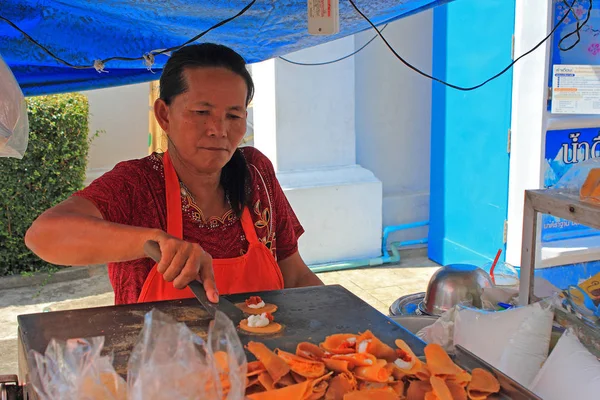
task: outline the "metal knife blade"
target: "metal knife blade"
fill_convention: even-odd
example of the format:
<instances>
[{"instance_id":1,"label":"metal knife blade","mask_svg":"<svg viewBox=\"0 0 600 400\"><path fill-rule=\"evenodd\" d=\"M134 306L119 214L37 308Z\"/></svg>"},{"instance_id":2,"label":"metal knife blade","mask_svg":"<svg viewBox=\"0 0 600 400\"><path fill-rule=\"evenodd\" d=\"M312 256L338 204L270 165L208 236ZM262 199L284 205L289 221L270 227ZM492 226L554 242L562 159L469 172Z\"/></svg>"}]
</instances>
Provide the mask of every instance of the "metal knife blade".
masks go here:
<instances>
[{"instance_id":1,"label":"metal knife blade","mask_svg":"<svg viewBox=\"0 0 600 400\"><path fill-rule=\"evenodd\" d=\"M209 301L201 281L196 280L189 283L188 286L192 291L197 299L213 319L217 310L217 309L224 313L236 323L245 317L242 311L228 300L221 296L219 296L219 303L215 304ZM161 252L160 247L156 241L147 241L144 245L144 251L148 256L158 263L161 258Z\"/></svg>"}]
</instances>

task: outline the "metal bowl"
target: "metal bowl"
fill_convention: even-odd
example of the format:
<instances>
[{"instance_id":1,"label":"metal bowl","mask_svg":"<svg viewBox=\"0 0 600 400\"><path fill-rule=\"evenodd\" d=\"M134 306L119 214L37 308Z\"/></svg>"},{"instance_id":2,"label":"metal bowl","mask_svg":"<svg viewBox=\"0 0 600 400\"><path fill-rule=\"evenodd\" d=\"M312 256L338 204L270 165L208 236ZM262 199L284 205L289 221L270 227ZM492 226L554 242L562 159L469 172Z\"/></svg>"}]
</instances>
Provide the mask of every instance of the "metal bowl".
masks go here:
<instances>
[{"instance_id":1,"label":"metal bowl","mask_svg":"<svg viewBox=\"0 0 600 400\"><path fill-rule=\"evenodd\" d=\"M429 282L425 298L423 302L424 311L431 315L440 315L456 305L464 302L478 308L482 308L481 297L484 288L494 287L490 275L482 269L470 264L454 264L452 265L444 266L434 273Z\"/></svg>"}]
</instances>

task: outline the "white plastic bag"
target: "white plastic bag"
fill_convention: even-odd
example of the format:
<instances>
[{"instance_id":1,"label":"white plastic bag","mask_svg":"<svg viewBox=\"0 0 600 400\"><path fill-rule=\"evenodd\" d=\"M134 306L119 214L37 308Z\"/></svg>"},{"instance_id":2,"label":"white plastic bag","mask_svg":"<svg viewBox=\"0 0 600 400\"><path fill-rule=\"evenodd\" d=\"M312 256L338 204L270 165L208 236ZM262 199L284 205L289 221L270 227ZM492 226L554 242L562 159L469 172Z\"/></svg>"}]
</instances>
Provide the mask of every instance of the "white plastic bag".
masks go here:
<instances>
[{"instance_id":1,"label":"white plastic bag","mask_svg":"<svg viewBox=\"0 0 600 400\"><path fill-rule=\"evenodd\" d=\"M585 348L571 330L566 330L561 337L552 352L532 383L531 388L534 393L545 400L582 399L595 399L600 398L600 361Z\"/></svg>"},{"instance_id":2,"label":"white plastic bag","mask_svg":"<svg viewBox=\"0 0 600 400\"><path fill-rule=\"evenodd\" d=\"M197 399L218 400L225 398L229 400L244 399L245 381L247 366L244 350L232 322L222 313L218 311L210 327L208 344L195 334L183 323L178 323L168 316L155 310L147 314L140 340L131 354L128 367L129 400L193 400Z\"/></svg>"},{"instance_id":3,"label":"white plastic bag","mask_svg":"<svg viewBox=\"0 0 600 400\"><path fill-rule=\"evenodd\" d=\"M416 335L418 337L425 342L429 344L437 344L443 347L446 352L450 353L454 353L454 344L453 340L454 334L454 322L458 311L457 307L453 307L445 312L432 324L421 329Z\"/></svg>"},{"instance_id":4,"label":"white plastic bag","mask_svg":"<svg viewBox=\"0 0 600 400\"><path fill-rule=\"evenodd\" d=\"M127 387L125 382L114 370L111 358L100 355L104 342L104 337L97 337L88 340L82 339L71 339L65 342L51 340L44 355L32 351L29 355L32 367L31 382L40 400L127 400Z\"/></svg>"},{"instance_id":5,"label":"white plastic bag","mask_svg":"<svg viewBox=\"0 0 600 400\"><path fill-rule=\"evenodd\" d=\"M33 386L41 400L195 400L199 399L216 400L244 400L247 366L246 356L233 323L222 313L218 311L209 328L207 342L194 333L183 323L179 323L156 309L145 315L145 322L138 342L132 351L128 364L128 375L127 384L115 371L110 357L100 356L105 338L72 339L64 343L52 340L44 356L32 351L30 356L33 367L31 378Z\"/></svg>"},{"instance_id":6,"label":"white plastic bag","mask_svg":"<svg viewBox=\"0 0 600 400\"><path fill-rule=\"evenodd\" d=\"M528 387L548 356L554 313L549 305L539 303L535 303L528 306L495 312L488 312L467 308L459 310L455 321L454 332L454 344L462 346L524 386Z\"/></svg>"},{"instance_id":7,"label":"white plastic bag","mask_svg":"<svg viewBox=\"0 0 600 400\"><path fill-rule=\"evenodd\" d=\"M26 151L28 143L29 129L27 110L27 106L22 92L10 69L0 55L0 157L12 157L21 159Z\"/></svg>"}]
</instances>

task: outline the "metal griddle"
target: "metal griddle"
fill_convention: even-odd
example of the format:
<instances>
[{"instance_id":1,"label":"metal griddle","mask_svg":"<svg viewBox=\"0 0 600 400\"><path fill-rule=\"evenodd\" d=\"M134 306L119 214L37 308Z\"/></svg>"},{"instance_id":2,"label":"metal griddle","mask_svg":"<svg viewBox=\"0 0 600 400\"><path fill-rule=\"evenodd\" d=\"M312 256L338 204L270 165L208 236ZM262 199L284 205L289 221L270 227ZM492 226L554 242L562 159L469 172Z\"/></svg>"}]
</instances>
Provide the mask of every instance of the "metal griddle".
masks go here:
<instances>
[{"instance_id":1,"label":"metal griddle","mask_svg":"<svg viewBox=\"0 0 600 400\"><path fill-rule=\"evenodd\" d=\"M343 287L338 285L317 287L291 289L269 292L227 296L233 303L242 302L250 295L260 295L265 302L277 304L279 308L275 315L276 321L284 325L284 330L278 334L266 336L248 335L238 330L242 343L246 344L250 340L261 341L269 347L294 352L297 344L302 341L321 342L329 335L337 333L358 333L369 329L384 342L393 347L395 339L402 339L419 355L424 355L424 342L379 312ZM195 298L186 300L93 308L26 315L19 316L19 377L22 382L28 383L29 364L26 356L32 349L43 354L51 339L88 338L98 336L105 336L104 351L113 353L115 370L125 377L129 355L137 341L143 325L145 314L155 308L181 322L185 322L190 329L201 336L206 338L210 317ZM249 360L254 358L248 354Z\"/></svg>"}]
</instances>

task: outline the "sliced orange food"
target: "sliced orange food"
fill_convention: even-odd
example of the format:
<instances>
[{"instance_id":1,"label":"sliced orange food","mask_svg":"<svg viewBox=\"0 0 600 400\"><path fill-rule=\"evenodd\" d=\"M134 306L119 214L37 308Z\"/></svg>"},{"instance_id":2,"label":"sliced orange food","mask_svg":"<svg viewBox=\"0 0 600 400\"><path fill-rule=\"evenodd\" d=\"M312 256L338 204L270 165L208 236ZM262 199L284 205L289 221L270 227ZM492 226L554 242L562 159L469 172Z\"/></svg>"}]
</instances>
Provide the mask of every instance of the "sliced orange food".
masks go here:
<instances>
[{"instance_id":1,"label":"sliced orange food","mask_svg":"<svg viewBox=\"0 0 600 400\"><path fill-rule=\"evenodd\" d=\"M371 382L388 383L391 375L390 371L384 366L379 365L367 366L356 367L353 372L358 380L359 379Z\"/></svg>"},{"instance_id":2,"label":"sliced orange food","mask_svg":"<svg viewBox=\"0 0 600 400\"><path fill-rule=\"evenodd\" d=\"M447 376L460 374L464 371L454 363L443 348L439 344L430 343L424 349L427 365L432 375L439 376Z\"/></svg>"},{"instance_id":3,"label":"sliced orange food","mask_svg":"<svg viewBox=\"0 0 600 400\"><path fill-rule=\"evenodd\" d=\"M302 342L297 345L296 351L296 355L302 357L317 361L321 361L321 359L325 357L325 353L323 349L316 345L312 343L308 342Z\"/></svg>"},{"instance_id":4,"label":"sliced orange food","mask_svg":"<svg viewBox=\"0 0 600 400\"><path fill-rule=\"evenodd\" d=\"M353 369L358 366L372 366L377 364L377 359L373 355L366 353L356 353L352 354L340 354L329 357L334 360L341 360L348 361L349 365L349 369Z\"/></svg>"},{"instance_id":5,"label":"sliced orange food","mask_svg":"<svg viewBox=\"0 0 600 400\"><path fill-rule=\"evenodd\" d=\"M402 339L398 339L394 342L398 348L396 351L397 358L395 362L396 365L400 370L408 375L415 375L419 371L423 370L423 362L417 357L409 346Z\"/></svg>"},{"instance_id":6,"label":"sliced orange food","mask_svg":"<svg viewBox=\"0 0 600 400\"><path fill-rule=\"evenodd\" d=\"M264 345L263 343L250 341L247 346L248 351L254 355L264 366L271 377L274 383L276 383L289 373L290 368L287 363Z\"/></svg>"},{"instance_id":7,"label":"sliced orange food","mask_svg":"<svg viewBox=\"0 0 600 400\"><path fill-rule=\"evenodd\" d=\"M376 358L385 360L391 362L395 361L397 357L395 350L391 347L384 343L379 339L369 330L365 331L367 332L362 333L356 341L356 348L358 353L366 352L371 354L375 356Z\"/></svg>"},{"instance_id":8,"label":"sliced orange food","mask_svg":"<svg viewBox=\"0 0 600 400\"><path fill-rule=\"evenodd\" d=\"M276 354L287 363L292 371L304 377L309 378L317 378L325 375L326 371L325 364L319 361L314 361L300 357L296 355L277 349Z\"/></svg>"},{"instance_id":9,"label":"sliced orange food","mask_svg":"<svg viewBox=\"0 0 600 400\"><path fill-rule=\"evenodd\" d=\"M247 376L250 377L257 375L258 375L262 372L266 371L265 367L261 361L253 361L247 363Z\"/></svg>"},{"instance_id":10,"label":"sliced orange food","mask_svg":"<svg viewBox=\"0 0 600 400\"><path fill-rule=\"evenodd\" d=\"M349 366L349 362L346 360L341 360L329 358L325 358L324 357L323 362L328 370L338 373L350 373Z\"/></svg>"},{"instance_id":11,"label":"sliced orange food","mask_svg":"<svg viewBox=\"0 0 600 400\"><path fill-rule=\"evenodd\" d=\"M433 375L430 379L430 383L432 387L433 392L439 400L453 400L452 394L445 381L441 378Z\"/></svg>"},{"instance_id":12,"label":"sliced orange food","mask_svg":"<svg viewBox=\"0 0 600 400\"><path fill-rule=\"evenodd\" d=\"M446 383L451 393L453 400L467 400L467 394L465 388L457 383L450 381L447 380Z\"/></svg>"},{"instance_id":13,"label":"sliced orange food","mask_svg":"<svg viewBox=\"0 0 600 400\"><path fill-rule=\"evenodd\" d=\"M406 394L406 400L421 400L425 398L425 394L432 391L432 387L429 381L410 381Z\"/></svg>"},{"instance_id":14,"label":"sliced orange food","mask_svg":"<svg viewBox=\"0 0 600 400\"><path fill-rule=\"evenodd\" d=\"M351 373L343 372L337 375L329 382L329 386L326 393L325 398L327 400L343 400L344 395L357 389L357 382L354 376Z\"/></svg>"},{"instance_id":15,"label":"sliced orange food","mask_svg":"<svg viewBox=\"0 0 600 400\"><path fill-rule=\"evenodd\" d=\"M467 389L468 396L472 399L479 398L487 398L487 396L500 391L500 385L497 379L489 372L480 368L475 368L472 372L472 378L470 383L468 384Z\"/></svg>"},{"instance_id":16,"label":"sliced orange food","mask_svg":"<svg viewBox=\"0 0 600 400\"><path fill-rule=\"evenodd\" d=\"M246 397L252 400L303 400L310 394L311 386L310 387L311 381L307 380L307 381L297 384L291 385L278 389L260 392L251 394Z\"/></svg>"},{"instance_id":17,"label":"sliced orange food","mask_svg":"<svg viewBox=\"0 0 600 400\"><path fill-rule=\"evenodd\" d=\"M388 387L389 388L375 389L371 389L356 391L351 392L344 395L343 400L397 400L398 396L394 390Z\"/></svg>"},{"instance_id":18,"label":"sliced orange food","mask_svg":"<svg viewBox=\"0 0 600 400\"><path fill-rule=\"evenodd\" d=\"M350 334L334 334L326 337L325 341L320 344L320 347L326 351L335 354L347 354L356 353L356 340L358 337L358 335Z\"/></svg>"}]
</instances>

